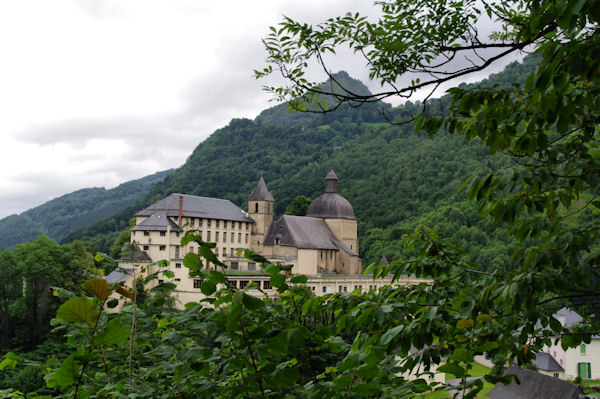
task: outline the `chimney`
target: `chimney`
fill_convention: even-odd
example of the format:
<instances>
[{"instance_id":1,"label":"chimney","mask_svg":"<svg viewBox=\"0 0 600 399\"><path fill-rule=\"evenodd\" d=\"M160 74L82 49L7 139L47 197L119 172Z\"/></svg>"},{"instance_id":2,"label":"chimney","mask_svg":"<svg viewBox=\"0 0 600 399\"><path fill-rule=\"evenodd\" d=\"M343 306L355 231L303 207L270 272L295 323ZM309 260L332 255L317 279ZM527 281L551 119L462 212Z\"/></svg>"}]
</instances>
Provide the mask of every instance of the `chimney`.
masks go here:
<instances>
[{"instance_id":1,"label":"chimney","mask_svg":"<svg viewBox=\"0 0 600 399\"><path fill-rule=\"evenodd\" d=\"M183 197L181 194L179 197L179 203L178 220L178 224L181 228L182 224L182 220L183 204Z\"/></svg>"}]
</instances>

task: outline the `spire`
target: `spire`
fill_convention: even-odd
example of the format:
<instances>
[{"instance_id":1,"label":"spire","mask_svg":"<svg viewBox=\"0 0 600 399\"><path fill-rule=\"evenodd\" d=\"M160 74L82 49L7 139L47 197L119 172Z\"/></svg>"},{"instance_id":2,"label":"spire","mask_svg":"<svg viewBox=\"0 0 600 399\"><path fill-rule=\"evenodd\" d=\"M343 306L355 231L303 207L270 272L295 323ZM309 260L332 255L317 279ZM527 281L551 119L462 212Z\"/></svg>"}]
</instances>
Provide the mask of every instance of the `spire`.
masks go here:
<instances>
[{"instance_id":1,"label":"spire","mask_svg":"<svg viewBox=\"0 0 600 399\"><path fill-rule=\"evenodd\" d=\"M274 199L272 195L268 190L262 174L257 185L250 195L248 199L254 201L269 201L274 202Z\"/></svg>"},{"instance_id":2,"label":"spire","mask_svg":"<svg viewBox=\"0 0 600 399\"><path fill-rule=\"evenodd\" d=\"M337 184L338 178L334 171L332 169L327 175L325 179L326 179L326 193L337 193L338 191Z\"/></svg>"}]
</instances>

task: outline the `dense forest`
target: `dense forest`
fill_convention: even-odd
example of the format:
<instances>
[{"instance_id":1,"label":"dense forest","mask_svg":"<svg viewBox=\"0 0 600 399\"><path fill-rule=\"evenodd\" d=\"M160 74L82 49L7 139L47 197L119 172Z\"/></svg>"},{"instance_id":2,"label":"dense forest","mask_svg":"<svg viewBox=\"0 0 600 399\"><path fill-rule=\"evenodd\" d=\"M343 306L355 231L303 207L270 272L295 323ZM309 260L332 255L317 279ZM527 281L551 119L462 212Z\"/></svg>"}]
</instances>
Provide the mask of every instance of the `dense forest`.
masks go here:
<instances>
[{"instance_id":1,"label":"dense forest","mask_svg":"<svg viewBox=\"0 0 600 399\"><path fill-rule=\"evenodd\" d=\"M141 200L151 187L172 171L168 170L124 183L112 189L98 188L85 188L56 198L41 205L18 214L11 215L0 220L0 248L12 248L17 244L31 241L41 234L58 241L72 232L110 216L117 211ZM113 235L112 240L117 236Z\"/></svg>"},{"instance_id":2,"label":"dense forest","mask_svg":"<svg viewBox=\"0 0 600 399\"><path fill-rule=\"evenodd\" d=\"M466 143L462 137L446 134L437 135L435 140L423 133L414 133L414 124L392 125L387 120L402 121L419 112L419 107L410 103L394 108L384 103L369 103L356 108L346 105L331 113L319 114L289 112L286 103L265 110L254 120L234 119L225 127L216 131L193 151L186 163L151 188L142 201L108 218L72 233L64 238L63 243L78 239L90 241L107 252L119 231L128 228L131 216L140 209L174 192L228 199L243 207L261 172L275 198L275 217L282 215L294 198L301 195L314 199L324 191L324 175L333 168L340 178L340 193L352 203L359 223L359 236L365 265L384 257L395 259L401 250L400 237L420 224L436 228L467 248L477 260L492 267L508 267L511 244L506 233L478 215L474 206L459 189L469 175L504 166L508 158L492 154L478 142ZM535 57L528 57L524 63L511 63L504 72L492 76L480 85L506 85L524 78L536 65ZM358 93L369 91L362 83L342 72L335 76ZM449 98L445 97L429 102L427 113L443 114L449 105Z\"/></svg>"}]
</instances>

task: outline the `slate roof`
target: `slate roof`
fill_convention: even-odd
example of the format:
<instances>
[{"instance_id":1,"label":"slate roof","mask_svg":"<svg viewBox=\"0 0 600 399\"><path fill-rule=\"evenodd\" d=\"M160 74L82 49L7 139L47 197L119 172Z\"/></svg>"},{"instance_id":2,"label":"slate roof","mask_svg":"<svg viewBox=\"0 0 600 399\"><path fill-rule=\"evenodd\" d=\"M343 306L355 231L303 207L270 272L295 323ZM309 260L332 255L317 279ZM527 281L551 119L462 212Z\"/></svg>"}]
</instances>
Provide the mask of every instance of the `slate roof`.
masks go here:
<instances>
[{"instance_id":1,"label":"slate roof","mask_svg":"<svg viewBox=\"0 0 600 399\"><path fill-rule=\"evenodd\" d=\"M537 368L542 370L549 371L564 371L564 368L555 360L553 356L548 353L544 352L540 352L536 354L535 364Z\"/></svg>"},{"instance_id":2,"label":"slate roof","mask_svg":"<svg viewBox=\"0 0 600 399\"><path fill-rule=\"evenodd\" d=\"M131 245L134 247L132 249L127 256L123 257L122 256L119 260L127 261L150 262L153 260L150 257L145 251L141 250L139 246L136 241L133 241Z\"/></svg>"},{"instance_id":3,"label":"slate roof","mask_svg":"<svg viewBox=\"0 0 600 399\"><path fill-rule=\"evenodd\" d=\"M564 328L570 328L576 326L584 321L583 317L576 312L565 307L563 307L552 316L559 321ZM535 326L536 329L542 329L541 322L538 321ZM592 339L600 339L600 335L592 335ZM549 329L550 327L545 328Z\"/></svg>"},{"instance_id":4,"label":"slate roof","mask_svg":"<svg viewBox=\"0 0 600 399\"><path fill-rule=\"evenodd\" d=\"M147 219L142 222L131 228L132 231L136 231L140 230L145 231L166 231L170 225L171 230L180 232L181 228L167 216L169 212L162 210L153 212Z\"/></svg>"},{"instance_id":5,"label":"slate roof","mask_svg":"<svg viewBox=\"0 0 600 399\"><path fill-rule=\"evenodd\" d=\"M186 217L194 217L249 222L254 222L243 210L228 200L214 198L202 197L184 194L173 193L152 205L136 213L135 216L150 216L154 214L158 211L164 211L168 217L178 217L179 211L179 201L180 195L183 199L183 206L182 215Z\"/></svg>"},{"instance_id":6,"label":"slate roof","mask_svg":"<svg viewBox=\"0 0 600 399\"><path fill-rule=\"evenodd\" d=\"M505 385L498 383L488 394L488 398L493 399L577 399L584 393L579 386L560 379L541 374L533 371L520 368L515 366L511 366L505 370L505 375L508 374L516 375L520 381L519 385L514 379L509 385Z\"/></svg>"},{"instance_id":7,"label":"slate roof","mask_svg":"<svg viewBox=\"0 0 600 399\"><path fill-rule=\"evenodd\" d=\"M134 273L134 269L122 268L118 268L112 272L107 276L105 277L106 281L110 284L114 284L122 282L124 282L129 279L132 274Z\"/></svg>"},{"instance_id":8,"label":"slate roof","mask_svg":"<svg viewBox=\"0 0 600 399\"><path fill-rule=\"evenodd\" d=\"M326 179L327 180L339 180L337 176L333 170L332 170L327 174Z\"/></svg>"},{"instance_id":9,"label":"slate roof","mask_svg":"<svg viewBox=\"0 0 600 399\"><path fill-rule=\"evenodd\" d=\"M279 239L279 245L288 246L292 246L301 249L317 249L340 250L344 251L352 256L358 256L358 254L349 248L335 237L323 219L310 217L285 215L272 224L268 231L264 241L264 245L274 245L275 239Z\"/></svg>"},{"instance_id":10,"label":"slate roof","mask_svg":"<svg viewBox=\"0 0 600 399\"><path fill-rule=\"evenodd\" d=\"M265 182L262 175L261 176L257 185L250 195L248 199L255 201L269 201L274 202L274 199L272 195L268 190Z\"/></svg>"},{"instance_id":11,"label":"slate roof","mask_svg":"<svg viewBox=\"0 0 600 399\"><path fill-rule=\"evenodd\" d=\"M321 218L338 218L355 220L356 219L351 205L349 201L337 193L335 192L327 192L313 200L309 206L307 213L307 216Z\"/></svg>"}]
</instances>

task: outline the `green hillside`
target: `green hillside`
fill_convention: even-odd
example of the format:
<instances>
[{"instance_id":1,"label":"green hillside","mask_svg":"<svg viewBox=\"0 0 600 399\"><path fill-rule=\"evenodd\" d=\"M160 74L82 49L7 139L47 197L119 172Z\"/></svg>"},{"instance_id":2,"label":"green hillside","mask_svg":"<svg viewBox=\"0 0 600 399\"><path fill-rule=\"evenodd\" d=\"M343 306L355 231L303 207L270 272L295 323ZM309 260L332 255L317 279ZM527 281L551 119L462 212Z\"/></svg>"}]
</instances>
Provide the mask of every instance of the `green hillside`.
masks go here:
<instances>
[{"instance_id":1,"label":"green hillside","mask_svg":"<svg viewBox=\"0 0 600 399\"><path fill-rule=\"evenodd\" d=\"M14 214L0 220L0 248L13 248L16 244L33 241L38 235L43 234L55 240L60 240L70 233L114 214L116 210L123 209L132 203L142 199L151 187L171 172L169 170L124 183L112 189L98 188L86 188L58 197L39 206L28 210L18 215Z\"/></svg>"},{"instance_id":2,"label":"green hillside","mask_svg":"<svg viewBox=\"0 0 600 399\"><path fill-rule=\"evenodd\" d=\"M141 202L109 218L67 236L64 241L78 238L91 240L107 251L117 230L127 228L129 219L135 212L173 192L180 192L204 196L226 198L243 207L262 172L275 199L275 217L283 214L288 204L299 194L314 198L323 192L325 174L333 168L340 178L340 193L352 203L359 222L361 253L367 263L377 260L384 255L392 260L401 250L400 238L419 224L428 225L465 246L474 257L493 267L508 267L511 246L506 233L480 218L473 205L467 202L464 193L458 193L460 186L470 176L479 171L502 167L508 160L500 155L491 155L485 147L477 142L465 143L461 137L441 134L432 139L423 133L414 133L413 124L389 125L381 114L382 108L388 118L398 120L405 119L417 109L410 103L394 108L385 104L366 104L358 108L346 106L327 114L289 113L285 104L263 111L255 120L235 119L227 126L216 131L196 148L183 165L153 187ZM535 65L530 60L524 64L510 64L508 72L495 75L484 84L505 84L523 75ZM446 97L431 101L428 112L443 113L448 105ZM343 73L337 76L357 90L368 90L365 86Z\"/></svg>"}]
</instances>

